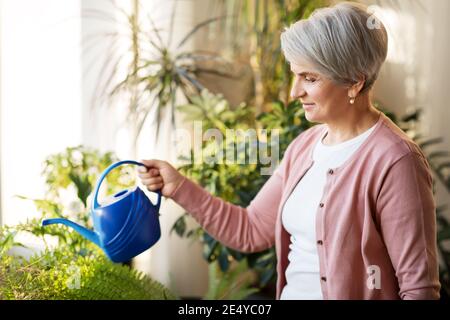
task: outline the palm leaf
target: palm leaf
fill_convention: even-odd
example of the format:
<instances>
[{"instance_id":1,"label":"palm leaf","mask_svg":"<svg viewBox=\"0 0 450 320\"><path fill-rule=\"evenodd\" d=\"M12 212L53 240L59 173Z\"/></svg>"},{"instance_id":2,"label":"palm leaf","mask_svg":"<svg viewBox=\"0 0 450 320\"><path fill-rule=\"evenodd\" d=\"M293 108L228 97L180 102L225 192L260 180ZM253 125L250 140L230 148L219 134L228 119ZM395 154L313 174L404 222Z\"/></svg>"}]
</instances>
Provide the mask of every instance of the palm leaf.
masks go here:
<instances>
[{"instance_id":1,"label":"palm leaf","mask_svg":"<svg viewBox=\"0 0 450 320\"><path fill-rule=\"evenodd\" d=\"M202 28L207 25L220 20L228 18L228 16L218 16L220 17L211 18L198 24L182 38L182 40L178 43L177 48L178 49L182 47L190 38L191 37Z\"/></svg>"}]
</instances>

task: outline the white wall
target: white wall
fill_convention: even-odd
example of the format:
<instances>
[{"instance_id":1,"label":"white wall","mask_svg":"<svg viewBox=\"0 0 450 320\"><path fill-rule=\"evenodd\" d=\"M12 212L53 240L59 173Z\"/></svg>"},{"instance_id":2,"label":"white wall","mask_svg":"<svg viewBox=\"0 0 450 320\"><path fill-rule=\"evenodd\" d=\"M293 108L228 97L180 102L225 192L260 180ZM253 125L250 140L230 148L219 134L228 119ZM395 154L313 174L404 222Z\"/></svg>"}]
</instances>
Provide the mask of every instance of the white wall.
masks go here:
<instances>
[{"instance_id":1,"label":"white wall","mask_svg":"<svg viewBox=\"0 0 450 320\"><path fill-rule=\"evenodd\" d=\"M426 46L419 46L421 50L427 52L430 58L430 62L425 81L426 81L428 90L424 105L426 109L423 121L423 129L431 137L443 137L445 141L442 145L442 150L450 151L450 83L448 78L450 74L450 22L449 18L450 14L450 1L446 0L434 0L429 2L430 14L430 19L433 23L432 33L431 33ZM437 203L440 205L445 204L450 205L450 194L438 183ZM450 220L450 210L446 210L447 216Z\"/></svg>"},{"instance_id":2,"label":"white wall","mask_svg":"<svg viewBox=\"0 0 450 320\"><path fill-rule=\"evenodd\" d=\"M450 22L448 18L450 14L450 0L426 0L396 1L395 12L389 10L389 5L393 1L383 0L377 2L388 9L385 22L390 32L390 54L381 72L374 89L374 97L380 101L389 109L401 115L408 111L420 108L424 111L419 129L429 138L442 137L445 141L437 149L450 151L450 128L448 124L450 117L450 109L448 104L450 100L450 90L448 78L450 71ZM437 182L437 191L436 200L438 205L450 204L450 199L449 195L440 182ZM445 213L450 219L450 210ZM377 1L366 1L369 5Z\"/></svg>"},{"instance_id":3,"label":"white wall","mask_svg":"<svg viewBox=\"0 0 450 320\"><path fill-rule=\"evenodd\" d=\"M40 175L43 161L49 154L61 151L67 146L75 145L81 143L81 94L80 49L78 45L80 38L80 27L79 16L80 4L78 0L59 1L55 0L2 0L1 37L2 43L1 68L1 157L2 223L13 224L34 214L34 207L31 203L15 198L15 194L36 198L44 197L43 179Z\"/></svg>"},{"instance_id":4,"label":"white wall","mask_svg":"<svg viewBox=\"0 0 450 320\"><path fill-rule=\"evenodd\" d=\"M103 152L112 151L116 151L116 144L118 127L121 125L121 121L117 104L108 103L108 101L100 99L99 93L98 78L102 71L105 63L112 60L112 52L118 48L111 43L112 34L118 32L118 26L114 21L117 17L116 11L112 1L104 0L79 0L80 4L80 39L79 45L81 50L79 71L82 77L81 88L81 107L82 120L80 124L83 145L95 148ZM130 142L126 143L123 149L128 150Z\"/></svg>"}]
</instances>

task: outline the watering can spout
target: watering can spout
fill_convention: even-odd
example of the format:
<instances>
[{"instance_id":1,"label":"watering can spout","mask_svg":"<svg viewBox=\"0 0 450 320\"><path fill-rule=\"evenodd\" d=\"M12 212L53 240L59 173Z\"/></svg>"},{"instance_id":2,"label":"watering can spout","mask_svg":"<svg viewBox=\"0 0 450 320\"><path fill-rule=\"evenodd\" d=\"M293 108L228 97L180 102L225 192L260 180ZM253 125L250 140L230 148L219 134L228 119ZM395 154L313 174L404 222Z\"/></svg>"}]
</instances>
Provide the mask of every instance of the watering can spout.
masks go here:
<instances>
[{"instance_id":1,"label":"watering can spout","mask_svg":"<svg viewBox=\"0 0 450 320\"><path fill-rule=\"evenodd\" d=\"M96 233L80 225L67 219L61 218L55 218L53 219L46 219L42 221L42 226L44 226L54 224L63 224L74 229L77 232L85 238L94 243L98 246L101 247L101 245L99 237Z\"/></svg>"}]
</instances>

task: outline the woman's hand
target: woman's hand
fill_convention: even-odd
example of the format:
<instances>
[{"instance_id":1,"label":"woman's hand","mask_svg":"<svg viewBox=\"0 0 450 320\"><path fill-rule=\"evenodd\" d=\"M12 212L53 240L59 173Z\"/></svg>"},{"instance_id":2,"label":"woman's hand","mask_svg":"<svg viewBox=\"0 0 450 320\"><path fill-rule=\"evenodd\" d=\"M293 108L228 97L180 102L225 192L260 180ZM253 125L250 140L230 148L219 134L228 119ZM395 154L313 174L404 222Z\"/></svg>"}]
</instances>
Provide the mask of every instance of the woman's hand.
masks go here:
<instances>
[{"instance_id":1,"label":"woman's hand","mask_svg":"<svg viewBox=\"0 0 450 320\"><path fill-rule=\"evenodd\" d=\"M151 191L156 191L160 189L163 196L170 197L178 186L183 180L184 176L179 173L172 165L165 161L151 159L153 160L144 160L140 161L147 167L140 166L138 169L138 175L144 185Z\"/></svg>"}]
</instances>

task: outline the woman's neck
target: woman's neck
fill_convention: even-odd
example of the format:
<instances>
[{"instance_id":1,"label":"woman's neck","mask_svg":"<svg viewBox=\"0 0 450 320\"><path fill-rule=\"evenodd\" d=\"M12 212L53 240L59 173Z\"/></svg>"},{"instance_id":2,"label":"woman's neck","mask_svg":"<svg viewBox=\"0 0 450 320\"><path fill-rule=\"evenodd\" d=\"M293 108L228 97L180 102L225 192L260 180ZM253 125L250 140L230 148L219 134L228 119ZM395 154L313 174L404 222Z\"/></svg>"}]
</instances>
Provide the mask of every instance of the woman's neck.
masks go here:
<instances>
[{"instance_id":1,"label":"woman's neck","mask_svg":"<svg viewBox=\"0 0 450 320\"><path fill-rule=\"evenodd\" d=\"M327 123L328 129L327 135L325 137L322 142L326 145L335 145L351 139L363 133L377 123L381 112L374 108L368 99L362 99L348 108L350 109L341 117Z\"/></svg>"}]
</instances>

